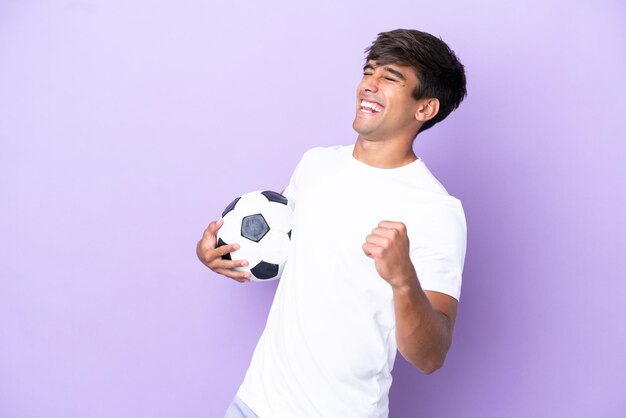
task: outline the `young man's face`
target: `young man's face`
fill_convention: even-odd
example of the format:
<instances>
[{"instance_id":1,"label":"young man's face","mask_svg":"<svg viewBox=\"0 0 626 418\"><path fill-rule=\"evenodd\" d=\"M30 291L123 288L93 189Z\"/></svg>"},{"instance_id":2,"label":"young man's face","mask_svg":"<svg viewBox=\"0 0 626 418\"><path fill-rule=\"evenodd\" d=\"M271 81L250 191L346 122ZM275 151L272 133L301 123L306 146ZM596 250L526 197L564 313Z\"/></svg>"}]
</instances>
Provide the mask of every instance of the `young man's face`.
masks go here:
<instances>
[{"instance_id":1,"label":"young man's face","mask_svg":"<svg viewBox=\"0 0 626 418\"><path fill-rule=\"evenodd\" d=\"M364 68L363 77L357 88L356 116L353 123L353 127L362 138L377 141L393 139L399 137L408 137L412 140L418 128L419 124L415 117L419 102L413 98L412 94L419 82L415 73L411 67L393 64L379 65L374 61L368 61Z\"/></svg>"}]
</instances>

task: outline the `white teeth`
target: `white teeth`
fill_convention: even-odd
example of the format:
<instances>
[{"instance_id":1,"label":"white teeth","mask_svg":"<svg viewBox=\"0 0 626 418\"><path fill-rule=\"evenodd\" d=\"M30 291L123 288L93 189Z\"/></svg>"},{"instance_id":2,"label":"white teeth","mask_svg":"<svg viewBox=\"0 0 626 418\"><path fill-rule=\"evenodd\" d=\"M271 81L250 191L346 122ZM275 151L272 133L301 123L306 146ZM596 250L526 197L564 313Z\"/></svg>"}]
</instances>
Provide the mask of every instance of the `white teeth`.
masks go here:
<instances>
[{"instance_id":1,"label":"white teeth","mask_svg":"<svg viewBox=\"0 0 626 418\"><path fill-rule=\"evenodd\" d=\"M382 109L382 107L375 103L362 100L361 103L361 107L364 107L369 108L376 112L380 112Z\"/></svg>"}]
</instances>

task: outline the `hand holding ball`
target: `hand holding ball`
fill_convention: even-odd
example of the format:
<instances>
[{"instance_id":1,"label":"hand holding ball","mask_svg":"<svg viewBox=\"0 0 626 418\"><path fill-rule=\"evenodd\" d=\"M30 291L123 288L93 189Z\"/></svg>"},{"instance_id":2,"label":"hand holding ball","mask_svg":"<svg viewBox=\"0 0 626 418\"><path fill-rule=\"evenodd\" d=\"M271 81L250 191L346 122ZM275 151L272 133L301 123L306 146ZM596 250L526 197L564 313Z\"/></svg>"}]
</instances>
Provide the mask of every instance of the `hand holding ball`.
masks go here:
<instances>
[{"instance_id":1,"label":"hand holding ball","mask_svg":"<svg viewBox=\"0 0 626 418\"><path fill-rule=\"evenodd\" d=\"M289 249L293 219L293 213L288 204L288 200L281 194L270 191L257 191L242 195L229 204L222 214L223 224L217 234L217 247L233 243L239 244L239 249L222 257L226 259L243 259L248 261L248 266L235 268L236 270L250 272L250 281L265 281L278 279L282 274L286 262Z\"/></svg>"}]
</instances>

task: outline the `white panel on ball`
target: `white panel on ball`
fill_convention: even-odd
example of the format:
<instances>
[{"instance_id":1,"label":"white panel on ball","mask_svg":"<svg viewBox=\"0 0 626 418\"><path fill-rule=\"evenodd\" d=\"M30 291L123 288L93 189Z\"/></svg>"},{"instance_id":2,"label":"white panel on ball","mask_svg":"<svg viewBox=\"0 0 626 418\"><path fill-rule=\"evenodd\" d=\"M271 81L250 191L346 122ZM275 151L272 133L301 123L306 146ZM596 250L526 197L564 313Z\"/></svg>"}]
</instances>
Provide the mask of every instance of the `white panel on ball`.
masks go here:
<instances>
[{"instance_id":1,"label":"white panel on ball","mask_svg":"<svg viewBox=\"0 0 626 418\"><path fill-rule=\"evenodd\" d=\"M250 264L245 267L239 267L235 270L251 272L251 281L265 281L278 279L283 271L289 250L291 230L293 222L293 213L286 198L279 193L268 191L255 191L243 195L233 201L226 209L223 214L224 223L218 231L218 246L235 243L239 244L240 248L222 258L236 260L247 260Z\"/></svg>"}]
</instances>

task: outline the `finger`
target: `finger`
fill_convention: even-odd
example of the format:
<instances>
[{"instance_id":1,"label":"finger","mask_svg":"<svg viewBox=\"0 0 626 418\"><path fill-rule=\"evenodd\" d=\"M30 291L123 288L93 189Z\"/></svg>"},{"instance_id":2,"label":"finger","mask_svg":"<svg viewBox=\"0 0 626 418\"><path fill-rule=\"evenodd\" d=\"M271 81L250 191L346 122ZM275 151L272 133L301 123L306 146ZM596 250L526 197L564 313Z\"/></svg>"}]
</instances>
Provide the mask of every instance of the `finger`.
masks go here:
<instances>
[{"instance_id":1,"label":"finger","mask_svg":"<svg viewBox=\"0 0 626 418\"><path fill-rule=\"evenodd\" d=\"M213 252L215 257L222 257L222 256L235 251L239 249L239 244L235 243L231 244L230 244L219 246L213 249L211 249L207 251Z\"/></svg>"},{"instance_id":2,"label":"finger","mask_svg":"<svg viewBox=\"0 0 626 418\"><path fill-rule=\"evenodd\" d=\"M213 221L203 232L202 237L198 243L198 247L203 251L215 248L217 240L216 239L216 235L215 231L220 228L216 228L216 221Z\"/></svg>"},{"instance_id":3,"label":"finger","mask_svg":"<svg viewBox=\"0 0 626 418\"><path fill-rule=\"evenodd\" d=\"M365 255L373 259L375 259L380 258L380 257L382 253L382 248L374 244L368 243L367 242L362 245L363 253L364 251Z\"/></svg>"},{"instance_id":4,"label":"finger","mask_svg":"<svg viewBox=\"0 0 626 418\"><path fill-rule=\"evenodd\" d=\"M235 281L236 281L240 283L246 283L251 281L250 279L244 278L228 278Z\"/></svg>"},{"instance_id":5,"label":"finger","mask_svg":"<svg viewBox=\"0 0 626 418\"><path fill-rule=\"evenodd\" d=\"M248 261L243 259L232 260L228 258L226 260L223 256L239 249L239 245L235 243L236 244L231 244L220 246L214 249L206 250L203 255L204 259L209 267L213 269L216 268L234 268L248 265Z\"/></svg>"},{"instance_id":6,"label":"finger","mask_svg":"<svg viewBox=\"0 0 626 418\"><path fill-rule=\"evenodd\" d=\"M215 234L223 224L223 219L220 219L216 221L212 221L206 229L205 232L206 234L207 232L210 234Z\"/></svg>"},{"instance_id":7,"label":"finger","mask_svg":"<svg viewBox=\"0 0 626 418\"><path fill-rule=\"evenodd\" d=\"M398 230L391 228L378 227L373 229L371 235L379 236L389 238L389 239L393 239L399 234Z\"/></svg>"},{"instance_id":8,"label":"finger","mask_svg":"<svg viewBox=\"0 0 626 418\"><path fill-rule=\"evenodd\" d=\"M401 222L387 221L382 221L377 225L382 228L392 229L396 230L400 232L406 231L406 226L405 224Z\"/></svg>"},{"instance_id":9,"label":"finger","mask_svg":"<svg viewBox=\"0 0 626 418\"><path fill-rule=\"evenodd\" d=\"M371 234L366 237L366 243L367 243L382 247L388 247L389 245L390 238L380 235Z\"/></svg>"},{"instance_id":10,"label":"finger","mask_svg":"<svg viewBox=\"0 0 626 418\"><path fill-rule=\"evenodd\" d=\"M240 267L244 267L248 265L248 260L231 260L215 259L210 263L209 267L214 270L219 269L234 269Z\"/></svg>"},{"instance_id":11,"label":"finger","mask_svg":"<svg viewBox=\"0 0 626 418\"><path fill-rule=\"evenodd\" d=\"M227 269L216 269L215 272L222 275L235 280L240 281L247 280L249 281L251 275L247 272L240 272L235 270Z\"/></svg>"},{"instance_id":12,"label":"finger","mask_svg":"<svg viewBox=\"0 0 626 418\"><path fill-rule=\"evenodd\" d=\"M202 235L202 240L205 241L210 241L215 242L215 236L217 235L217 231L221 228L224 223L224 219L219 219L221 220L214 221L210 223L204 231Z\"/></svg>"},{"instance_id":13,"label":"finger","mask_svg":"<svg viewBox=\"0 0 626 418\"><path fill-rule=\"evenodd\" d=\"M198 254L199 259L208 267L214 270L217 268L232 268L249 265L247 261L242 259L234 260L228 258L224 258L224 256L239 248L238 244L228 244L230 245L225 245L215 248L201 249Z\"/></svg>"}]
</instances>

